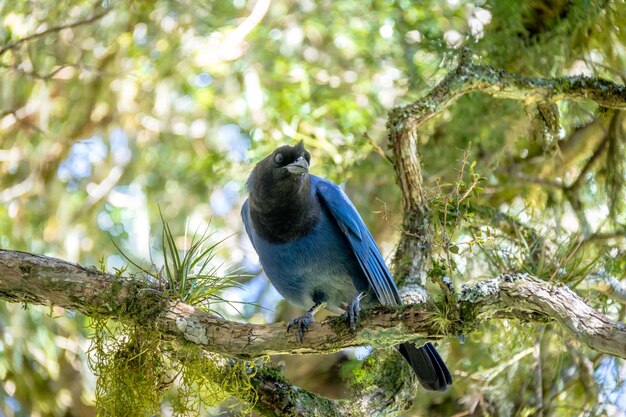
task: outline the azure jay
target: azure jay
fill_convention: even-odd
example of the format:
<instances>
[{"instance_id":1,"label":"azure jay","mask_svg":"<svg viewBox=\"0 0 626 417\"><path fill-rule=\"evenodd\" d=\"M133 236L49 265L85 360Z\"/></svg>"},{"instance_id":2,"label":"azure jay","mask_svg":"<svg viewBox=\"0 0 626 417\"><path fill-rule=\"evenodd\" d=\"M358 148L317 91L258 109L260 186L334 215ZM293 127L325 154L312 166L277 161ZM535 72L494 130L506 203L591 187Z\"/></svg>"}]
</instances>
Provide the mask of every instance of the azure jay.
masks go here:
<instances>
[{"instance_id":1,"label":"azure jay","mask_svg":"<svg viewBox=\"0 0 626 417\"><path fill-rule=\"evenodd\" d=\"M247 183L249 196L242 208L242 216L246 231L270 281L287 301L309 311L289 323L288 330L295 328L301 341L314 316L321 307L336 312L343 312L349 327L354 330L359 318L360 304L400 305L401 301L398 290L373 238L350 200L337 185L325 179L309 174L310 155L301 142L295 146L281 146L254 167ZM412 343L402 343L397 348L414 370L420 382L426 389L444 391L452 382L449 371L433 345L429 342L418 348Z\"/></svg>"}]
</instances>

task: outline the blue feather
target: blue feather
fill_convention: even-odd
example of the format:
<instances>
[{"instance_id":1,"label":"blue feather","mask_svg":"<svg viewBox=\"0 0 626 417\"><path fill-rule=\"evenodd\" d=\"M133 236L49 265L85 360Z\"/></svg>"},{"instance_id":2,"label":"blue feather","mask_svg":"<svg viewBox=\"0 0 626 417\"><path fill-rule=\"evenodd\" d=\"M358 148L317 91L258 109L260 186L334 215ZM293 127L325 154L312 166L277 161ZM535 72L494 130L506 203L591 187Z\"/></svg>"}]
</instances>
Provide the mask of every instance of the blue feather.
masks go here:
<instances>
[{"instance_id":1,"label":"blue feather","mask_svg":"<svg viewBox=\"0 0 626 417\"><path fill-rule=\"evenodd\" d=\"M357 258L364 274L380 303L384 305L397 305L401 303L399 292L393 279L372 236L352 203L345 194L336 184L321 178L311 175L312 184L319 197L326 205L346 237L354 254Z\"/></svg>"}]
</instances>

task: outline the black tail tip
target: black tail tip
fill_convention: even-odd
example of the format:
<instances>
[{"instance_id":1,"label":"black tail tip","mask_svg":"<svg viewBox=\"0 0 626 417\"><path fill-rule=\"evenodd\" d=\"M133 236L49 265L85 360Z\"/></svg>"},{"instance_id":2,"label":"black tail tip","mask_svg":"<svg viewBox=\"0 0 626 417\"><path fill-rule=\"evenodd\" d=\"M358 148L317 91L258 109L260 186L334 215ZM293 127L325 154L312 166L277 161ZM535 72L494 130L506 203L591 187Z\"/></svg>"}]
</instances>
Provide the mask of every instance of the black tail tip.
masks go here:
<instances>
[{"instance_id":1,"label":"black tail tip","mask_svg":"<svg viewBox=\"0 0 626 417\"><path fill-rule=\"evenodd\" d=\"M418 349L414 344L408 343L400 344L398 349L413 369L420 383L425 389L433 391L445 391L452 383L452 378L450 373L443 360L435 348L431 343L427 343Z\"/></svg>"}]
</instances>

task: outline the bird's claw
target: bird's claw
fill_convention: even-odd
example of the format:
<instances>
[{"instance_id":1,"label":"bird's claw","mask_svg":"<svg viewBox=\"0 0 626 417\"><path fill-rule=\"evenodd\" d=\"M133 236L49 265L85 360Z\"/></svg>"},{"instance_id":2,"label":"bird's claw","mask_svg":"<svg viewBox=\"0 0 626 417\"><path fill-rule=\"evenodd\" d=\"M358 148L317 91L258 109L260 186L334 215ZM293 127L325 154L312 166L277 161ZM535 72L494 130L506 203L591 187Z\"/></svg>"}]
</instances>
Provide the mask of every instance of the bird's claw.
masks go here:
<instances>
[{"instance_id":1,"label":"bird's claw","mask_svg":"<svg viewBox=\"0 0 626 417\"><path fill-rule=\"evenodd\" d=\"M361 322L360 315L360 300L366 295L363 293L359 293L346 308L344 314L344 319L346 323L349 327L352 332L355 332L358 324L359 326Z\"/></svg>"},{"instance_id":2,"label":"bird's claw","mask_svg":"<svg viewBox=\"0 0 626 417\"><path fill-rule=\"evenodd\" d=\"M303 341L304 333L307 331L310 324L314 322L313 314L311 312L307 312L301 316L295 318L289 322L287 328L287 333L293 328L297 328L297 336L299 341L301 342Z\"/></svg>"}]
</instances>

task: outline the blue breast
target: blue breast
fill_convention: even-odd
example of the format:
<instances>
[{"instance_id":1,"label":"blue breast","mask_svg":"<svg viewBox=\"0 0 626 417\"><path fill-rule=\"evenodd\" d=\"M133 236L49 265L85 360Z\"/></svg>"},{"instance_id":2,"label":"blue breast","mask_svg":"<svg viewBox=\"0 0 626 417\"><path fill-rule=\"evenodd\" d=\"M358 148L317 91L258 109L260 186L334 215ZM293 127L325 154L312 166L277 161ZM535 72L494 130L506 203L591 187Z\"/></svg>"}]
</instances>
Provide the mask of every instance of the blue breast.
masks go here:
<instances>
[{"instance_id":1,"label":"blue breast","mask_svg":"<svg viewBox=\"0 0 626 417\"><path fill-rule=\"evenodd\" d=\"M272 243L257 235L250 221L247 204L245 204L242 212L250 238L259 256L260 261L270 281L282 296L292 304L309 309L315 302L326 302L330 306L340 307L354 298L357 292L367 291L367 284L357 260L346 239L326 207L322 204L320 220L307 235L286 243Z\"/></svg>"}]
</instances>

